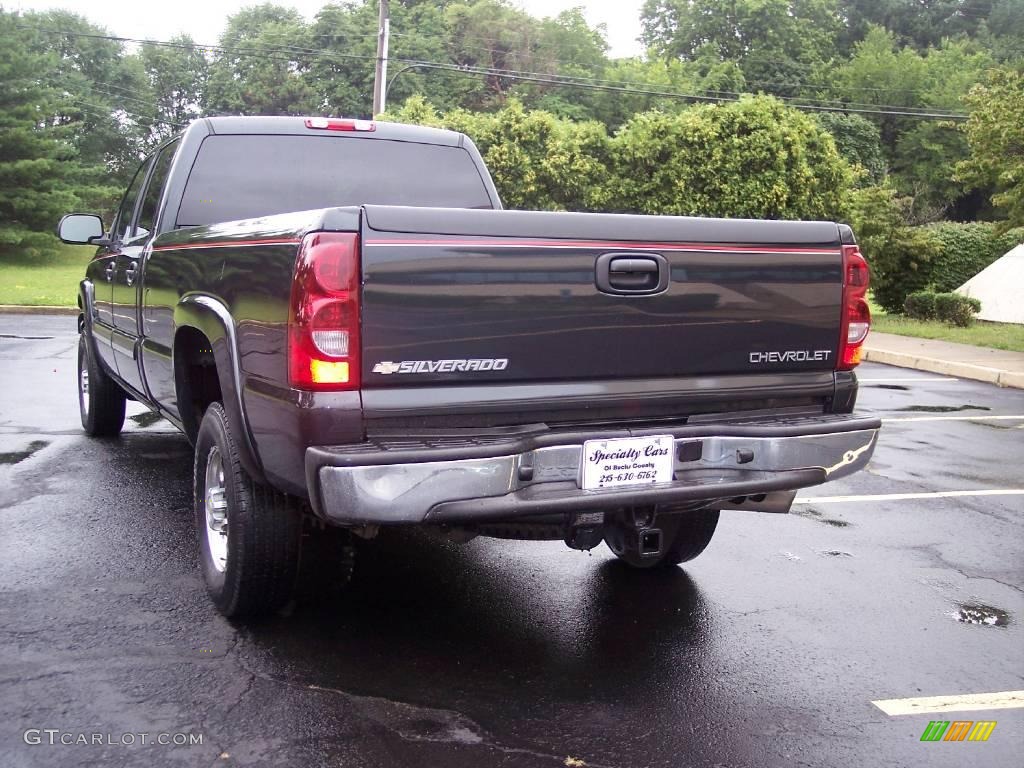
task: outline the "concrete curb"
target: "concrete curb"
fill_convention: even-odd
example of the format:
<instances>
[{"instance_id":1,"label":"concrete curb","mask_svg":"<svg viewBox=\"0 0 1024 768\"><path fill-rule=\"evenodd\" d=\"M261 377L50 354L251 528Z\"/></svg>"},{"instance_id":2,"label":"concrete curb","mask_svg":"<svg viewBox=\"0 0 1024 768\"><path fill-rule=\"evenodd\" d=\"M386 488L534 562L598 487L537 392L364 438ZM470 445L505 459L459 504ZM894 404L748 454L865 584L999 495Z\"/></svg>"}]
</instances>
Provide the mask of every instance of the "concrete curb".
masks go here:
<instances>
[{"instance_id":1,"label":"concrete curb","mask_svg":"<svg viewBox=\"0 0 1024 768\"><path fill-rule=\"evenodd\" d=\"M79 311L78 307L55 306L12 305L11 305L0 305L0 313L13 314L38 315L77 315Z\"/></svg>"},{"instance_id":2,"label":"concrete curb","mask_svg":"<svg viewBox=\"0 0 1024 768\"><path fill-rule=\"evenodd\" d=\"M1003 387L1024 388L1024 373L954 361L932 358L886 350L865 348L864 359L868 361L891 365L995 384Z\"/></svg>"}]
</instances>

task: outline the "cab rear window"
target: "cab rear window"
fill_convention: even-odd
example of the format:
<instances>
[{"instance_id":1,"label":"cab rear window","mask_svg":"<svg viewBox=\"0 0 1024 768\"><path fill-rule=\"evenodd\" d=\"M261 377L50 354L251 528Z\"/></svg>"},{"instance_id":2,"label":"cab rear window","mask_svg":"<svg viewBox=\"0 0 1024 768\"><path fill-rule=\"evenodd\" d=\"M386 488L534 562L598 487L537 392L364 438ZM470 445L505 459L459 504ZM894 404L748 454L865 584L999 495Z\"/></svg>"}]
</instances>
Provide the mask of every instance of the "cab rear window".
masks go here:
<instances>
[{"instance_id":1,"label":"cab rear window","mask_svg":"<svg viewBox=\"0 0 1024 768\"><path fill-rule=\"evenodd\" d=\"M304 210L367 204L476 208L492 208L484 183L469 153L464 148L409 142L342 136L246 135L216 135L205 138L187 181L176 223L178 227L202 225Z\"/></svg>"}]
</instances>

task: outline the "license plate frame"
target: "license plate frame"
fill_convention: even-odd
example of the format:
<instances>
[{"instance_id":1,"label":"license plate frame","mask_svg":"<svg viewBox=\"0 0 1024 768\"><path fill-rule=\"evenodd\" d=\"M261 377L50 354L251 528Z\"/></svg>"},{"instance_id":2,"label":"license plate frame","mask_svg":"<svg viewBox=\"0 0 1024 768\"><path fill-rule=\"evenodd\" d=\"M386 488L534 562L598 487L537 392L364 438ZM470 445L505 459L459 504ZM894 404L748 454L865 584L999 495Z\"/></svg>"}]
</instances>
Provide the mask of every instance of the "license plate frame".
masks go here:
<instances>
[{"instance_id":1,"label":"license plate frame","mask_svg":"<svg viewBox=\"0 0 1024 768\"><path fill-rule=\"evenodd\" d=\"M674 439L670 434L642 437L619 438L586 441L583 445L579 485L582 490L601 490L605 489L643 486L673 481L674 461Z\"/></svg>"}]
</instances>

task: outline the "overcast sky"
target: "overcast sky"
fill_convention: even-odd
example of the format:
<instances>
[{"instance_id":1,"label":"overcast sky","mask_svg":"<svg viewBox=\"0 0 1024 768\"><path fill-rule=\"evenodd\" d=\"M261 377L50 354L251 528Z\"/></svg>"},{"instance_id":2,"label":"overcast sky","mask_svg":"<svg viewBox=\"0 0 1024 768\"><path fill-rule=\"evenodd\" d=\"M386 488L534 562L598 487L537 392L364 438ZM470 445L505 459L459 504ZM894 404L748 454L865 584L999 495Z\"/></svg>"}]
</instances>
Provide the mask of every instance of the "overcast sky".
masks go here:
<instances>
[{"instance_id":1,"label":"overcast sky","mask_svg":"<svg viewBox=\"0 0 1024 768\"><path fill-rule=\"evenodd\" d=\"M148 2L137 0L9 0L2 5L8 10L40 10L59 8L73 11L106 28L117 36L156 39L167 39L179 32L185 32L199 43L214 43L223 29L226 17L243 7L259 4L250 0L174 0L170 2ZM643 51L636 39L640 34L639 13L643 0L517 0L517 4L535 16L556 15L563 10L577 6L583 7L586 18L592 24L604 23L607 27L607 37L612 57L638 55ZM276 0L282 5L295 7L310 20L324 4L324 0Z\"/></svg>"}]
</instances>

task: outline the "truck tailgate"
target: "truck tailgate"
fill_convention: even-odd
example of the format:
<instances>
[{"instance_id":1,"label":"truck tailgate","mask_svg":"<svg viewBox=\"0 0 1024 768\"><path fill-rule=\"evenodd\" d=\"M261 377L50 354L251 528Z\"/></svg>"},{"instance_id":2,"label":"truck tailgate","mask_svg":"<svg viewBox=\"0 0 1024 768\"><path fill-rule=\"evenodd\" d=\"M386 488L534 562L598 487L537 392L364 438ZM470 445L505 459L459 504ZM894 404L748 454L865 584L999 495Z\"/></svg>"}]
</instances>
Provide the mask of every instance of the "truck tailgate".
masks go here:
<instances>
[{"instance_id":1,"label":"truck tailgate","mask_svg":"<svg viewBox=\"0 0 1024 768\"><path fill-rule=\"evenodd\" d=\"M531 382L824 371L833 369L841 330L842 256L838 225L827 222L780 222L621 215L468 210L366 206L362 226L362 344L364 389L443 383Z\"/></svg>"}]
</instances>

